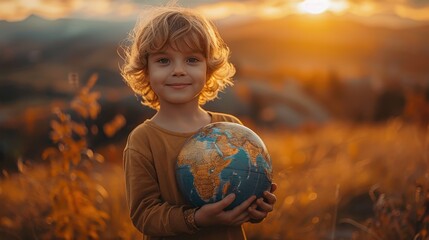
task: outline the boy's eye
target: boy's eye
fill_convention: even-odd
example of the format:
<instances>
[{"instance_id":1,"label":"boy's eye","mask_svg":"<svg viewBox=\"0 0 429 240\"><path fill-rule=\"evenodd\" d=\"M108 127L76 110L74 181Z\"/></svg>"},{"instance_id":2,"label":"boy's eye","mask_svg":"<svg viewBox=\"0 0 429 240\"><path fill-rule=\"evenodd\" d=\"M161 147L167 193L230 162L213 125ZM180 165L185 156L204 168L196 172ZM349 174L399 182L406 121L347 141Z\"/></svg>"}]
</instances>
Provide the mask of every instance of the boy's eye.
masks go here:
<instances>
[{"instance_id":1,"label":"boy's eye","mask_svg":"<svg viewBox=\"0 0 429 240\"><path fill-rule=\"evenodd\" d=\"M195 63L199 62L199 59L198 59L194 57L190 57L192 58L188 58L187 61L189 63Z\"/></svg>"},{"instance_id":2,"label":"boy's eye","mask_svg":"<svg viewBox=\"0 0 429 240\"><path fill-rule=\"evenodd\" d=\"M157 62L163 64L168 64L169 63L169 59L167 58L161 58L156 61Z\"/></svg>"}]
</instances>

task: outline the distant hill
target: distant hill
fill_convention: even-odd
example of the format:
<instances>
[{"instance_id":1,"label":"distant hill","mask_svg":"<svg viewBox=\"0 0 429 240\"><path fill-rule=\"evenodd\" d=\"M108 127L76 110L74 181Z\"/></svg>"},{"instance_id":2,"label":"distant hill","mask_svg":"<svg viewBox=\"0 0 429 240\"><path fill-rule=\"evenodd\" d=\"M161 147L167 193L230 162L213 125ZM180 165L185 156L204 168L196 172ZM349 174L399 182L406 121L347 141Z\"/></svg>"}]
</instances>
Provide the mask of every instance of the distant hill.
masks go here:
<instances>
[{"instance_id":1,"label":"distant hill","mask_svg":"<svg viewBox=\"0 0 429 240\"><path fill-rule=\"evenodd\" d=\"M396 78L406 82L427 80L429 65L429 26L395 29L370 26L332 15L305 16L301 15L291 15L280 19L250 19L238 22L217 22L220 32L232 51L232 60L237 69L236 79L242 83L249 79L257 79L266 83L278 83L290 78L302 82L306 78L320 80L315 74L319 72L331 73L341 80L348 79ZM35 16L31 16L23 22L0 22L0 100L10 102L21 99L22 94L10 93L13 89L32 96L52 97L67 96L72 89L67 80L69 73L77 73L81 80L86 80L89 75L96 72L100 75L97 86L101 91L126 87L119 74L118 65L121 60L117 53L119 44L127 37L127 33L133 28L135 22L108 22L77 19L64 19L52 21Z\"/></svg>"},{"instance_id":2,"label":"distant hill","mask_svg":"<svg viewBox=\"0 0 429 240\"><path fill-rule=\"evenodd\" d=\"M0 21L0 28L5 34L0 35L0 43L11 42L15 40L21 40L25 39L40 42L49 42L56 41L68 38L73 38L82 35L92 35L93 39L103 40L109 42L122 38L127 31L130 30L134 23L130 22L110 22L93 20L77 19L68 19L48 20L35 15L31 15L25 20L17 22Z\"/></svg>"},{"instance_id":3,"label":"distant hill","mask_svg":"<svg viewBox=\"0 0 429 240\"><path fill-rule=\"evenodd\" d=\"M406 29L392 29L368 26L335 16L326 15L316 16L293 15L280 19L257 19L240 22L239 24L219 24L219 28L225 40L231 48L233 61L241 71L239 74L245 74L248 69L252 70L248 74L263 73L275 73L286 75L296 71L304 71L327 68L338 69L346 74L355 71L380 72L399 71L407 75L426 75L429 68L429 46L426 41L429 37L429 26L425 26ZM36 16L31 16L23 22L10 22L0 21L0 53L0 83L7 81L23 84L36 84L40 87L50 85L59 79L65 78L68 72L76 72L86 76L92 71L103 72L109 80L104 81L111 84L116 81L112 77L117 78L117 67L120 60L116 52L119 43L126 38L128 32L132 29L134 22L107 22L76 19L46 20Z\"/></svg>"},{"instance_id":4,"label":"distant hill","mask_svg":"<svg viewBox=\"0 0 429 240\"><path fill-rule=\"evenodd\" d=\"M0 86L4 81L39 88L54 88L60 91L67 91L68 86L60 83L62 80L66 81L69 72L78 72L83 79L96 70L103 75L104 83L111 85L118 81L117 69L119 58L116 53L119 42L126 37L127 33L132 27L134 23L90 21L75 19L64 19L53 21L46 20L36 16L32 16L21 22L0 22L0 31L5 34L0 34L0 69L2 73L0 77Z\"/></svg>"},{"instance_id":5,"label":"distant hill","mask_svg":"<svg viewBox=\"0 0 429 240\"><path fill-rule=\"evenodd\" d=\"M242 25L221 28L222 34L228 43L233 52L233 59L241 66L246 69L265 68L273 72L285 72L285 75L295 70L310 71L317 69L334 69L347 75L352 75L358 72L365 74L371 74L376 71L381 75L393 72L413 76L427 76L429 67L429 45L427 41L429 37L429 25L410 28L392 29L366 25L336 16L323 15L317 16L292 15L281 19L255 20Z\"/></svg>"}]
</instances>

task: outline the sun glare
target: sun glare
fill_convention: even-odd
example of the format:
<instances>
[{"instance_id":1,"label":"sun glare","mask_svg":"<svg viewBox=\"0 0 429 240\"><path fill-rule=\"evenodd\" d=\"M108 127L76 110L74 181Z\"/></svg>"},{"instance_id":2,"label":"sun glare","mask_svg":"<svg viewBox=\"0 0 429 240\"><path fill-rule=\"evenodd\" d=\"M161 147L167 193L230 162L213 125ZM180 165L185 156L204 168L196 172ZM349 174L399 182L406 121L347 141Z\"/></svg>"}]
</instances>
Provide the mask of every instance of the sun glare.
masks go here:
<instances>
[{"instance_id":1,"label":"sun glare","mask_svg":"<svg viewBox=\"0 0 429 240\"><path fill-rule=\"evenodd\" d=\"M233 15L239 13L243 14L248 13L250 8L246 5L238 2L218 2L220 3L216 3L207 5L203 5L199 7L197 7L197 10L201 12L204 15L211 19L220 19L228 17Z\"/></svg>"},{"instance_id":2,"label":"sun glare","mask_svg":"<svg viewBox=\"0 0 429 240\"><path fill-rule=\"evenodd\" d=\"M330 8L331 4L331 1L329 0L304 0L304 1L298 4L298 7L299 11L303 13L318 14L322 13L326 11Z\"/></svg>"}]
</instances>

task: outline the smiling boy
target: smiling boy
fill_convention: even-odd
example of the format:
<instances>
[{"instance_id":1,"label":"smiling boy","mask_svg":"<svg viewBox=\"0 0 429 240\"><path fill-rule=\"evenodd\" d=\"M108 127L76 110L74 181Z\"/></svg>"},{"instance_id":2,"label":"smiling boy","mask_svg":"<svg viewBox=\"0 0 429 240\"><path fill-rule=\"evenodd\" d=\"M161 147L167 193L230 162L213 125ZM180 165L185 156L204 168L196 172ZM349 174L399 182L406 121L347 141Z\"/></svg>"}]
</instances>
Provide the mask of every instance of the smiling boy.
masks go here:
<instances>
[{"instance_id":1,"label":"smiling boy","mask_svg":"<svg viewBox=\"0 0 429 240\"><path fill-rule=\"evenodd\" d=\"M263 198L251 197L230 211L223 210L235 199L234 193L229 195L221 201L195 208L186 203L177 186L175 175L175 166L177 157L186 140L203 127L210 123L223 121L241 123L237 118L231 115L206 111L202 108L203 104L215 98L218 92L231 84L235 69L229 61L229 50L212 23L192 10L176 7L161 7L153 9L150 15L137 24L131 37L131 45L125 48L125 62L121 69L122 76L131 88L142 97L143 104L157 110L155 115L138 126L130 133L124 152L124 166L126 185L126 196L131 219L136 228L144 234L143 239L246 239L242 224L246 222L256 223L262 221L272 209L277 197L273 193L277 185L272 185L271 192L266 191Z\"/></svg>"}]
</instances>

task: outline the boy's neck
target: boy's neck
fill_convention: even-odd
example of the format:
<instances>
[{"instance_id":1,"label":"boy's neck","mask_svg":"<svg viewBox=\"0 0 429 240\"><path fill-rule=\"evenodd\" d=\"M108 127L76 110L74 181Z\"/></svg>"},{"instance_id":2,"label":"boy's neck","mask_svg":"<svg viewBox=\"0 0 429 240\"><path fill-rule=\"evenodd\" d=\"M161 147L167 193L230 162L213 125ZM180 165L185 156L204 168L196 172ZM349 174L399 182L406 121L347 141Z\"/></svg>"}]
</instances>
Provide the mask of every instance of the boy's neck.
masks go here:
<instances>
[{"instance_id":1,"label":"boy's neck","mask_svg":"<svg viewBox=\"0 0 429 240\"><path fill-rule=\"evenodd\" d=\"M162 128L172 131L186 133L190 132L194 132L211 122L211 117L208 112L203 109L199 106L190 108L188 107L170 106L166 108L161 108L155 115L152 119L152 121Z\"/></svg>"}]
</instances>

